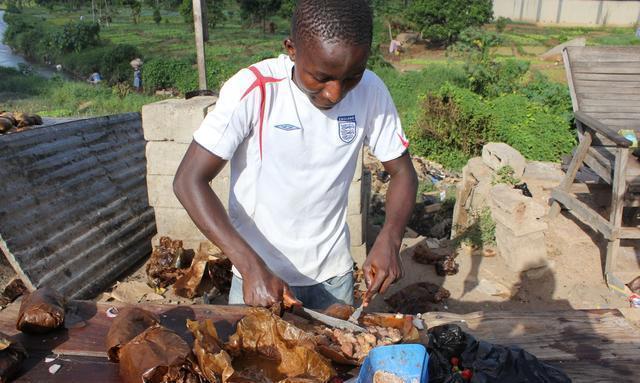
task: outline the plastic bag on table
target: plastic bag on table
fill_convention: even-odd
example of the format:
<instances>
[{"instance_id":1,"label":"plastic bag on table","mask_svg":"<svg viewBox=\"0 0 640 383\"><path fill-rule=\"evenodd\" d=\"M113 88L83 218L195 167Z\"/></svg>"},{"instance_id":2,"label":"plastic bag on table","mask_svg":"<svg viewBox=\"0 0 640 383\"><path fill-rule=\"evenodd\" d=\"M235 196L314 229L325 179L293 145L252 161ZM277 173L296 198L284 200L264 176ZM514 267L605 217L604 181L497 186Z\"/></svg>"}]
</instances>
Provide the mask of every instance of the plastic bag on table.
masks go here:
<instances>
[{"instance_id":1,"label":"plastic bag on table","mask_svg":"<svg viewBox=\"0 0 640 383\"><path fill-rule=\"evenodd\" d=\"M154 325L143 332L122 347L119 354L120 360L119 374L125 383L163 383L167 382L182 383L203 383L207 381L199 372L188 344L177 333L158 325Z\"/></svg>"},{"instance_id":2,"label":"plastic bag on table","mask_svg":"<svg viewBox=\"0 0 640 383\"><path fill-rule=\"evenodd\" d=\"M0 333L0 383L8 382L20 368L22 361L28 356L23 346L18 342L11 341L7 335Z\"/></svg>"},{"instance_id":3,"label":"plastic bag on table","mask_svg":"<svg viewBox=\"0 0 640 383\"><path fill-rule=\"evenodd\" d=\"M159 318L154 314L148 311L135 307L127 307L122 309L117 317L113 321L106 338L107 352L109 360L115 362L119 362L119 353L122 346L123 346L148 328L152 326L160 323Z\"/></svg>"},{"instance_id":4,"label":"plastic bag on table","mask_svg":"<svg viewBox=\"0 0 640 383\"><path fill-rule=\"evenodd\" d=\"M336 374L330 362L315 350L316 346L314 335L306 332L285 321L267 309L254 308L238 323L236 333L231 336L225 347L234 357L246 354L258 355L272 361L271 365L275 365L276 372L284 378L303 377L316 379L320 382L326 382Z\"/></svg>"},{"instance_id":5,"label":"plastic bag on table","mask_svg":"<svg viewBox=\"0 0 640 383\"><path fill-rule=\"evenodd\" d=\"M540 361L533 355L518 347L495 345L488 342L477 340L472 336L462 331L458 325L441 325L429 330L428 350L430 355L429 366L429 383L451 383L464 382L460 375L452 373L451 359L455 357L460 359L460 369L468 369L472 371L471 383L500 383L523 382L556 383L570 383L571 381L563 372L547 364Z\"/></svg>"},{"instance_id":6,"label":"plastic bag on table","mask_svg":"<svg viewBox=\"0 0 640 383\"><path fill-rule=\"evenodd\" d=\"M27 333L34 333L41 334L49 332L59 327L63 324L65 315L65 302L63 296L53 289L46 287L42 287L27 295L23 299L19 311L17 325L17 330Z\"/></svg>"}]
</instances>

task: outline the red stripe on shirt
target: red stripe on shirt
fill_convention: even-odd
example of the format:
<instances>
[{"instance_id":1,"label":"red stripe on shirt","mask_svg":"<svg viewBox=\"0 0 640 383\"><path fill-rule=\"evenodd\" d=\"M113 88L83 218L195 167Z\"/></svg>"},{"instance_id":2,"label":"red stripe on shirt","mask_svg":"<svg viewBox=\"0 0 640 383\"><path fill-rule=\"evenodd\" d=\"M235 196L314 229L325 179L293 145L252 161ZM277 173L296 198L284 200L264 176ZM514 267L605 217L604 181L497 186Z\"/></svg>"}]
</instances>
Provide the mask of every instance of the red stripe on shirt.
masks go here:
<instances>
[{"instance_id":1,"label":"red stripe on shirt","mask_svg":"<svg viewBox=\"0 0 640 383\"><path fill-rule=\"evenodd\" d=\"M267 77L262 75L258 69L254 66L250 66L248 69L252 71L256 77L256 79L245 92L242 97L241 100L257 87L260 89L261 97L260 105L259 124L259 141L260 157L262 160L263 147L262 149L263 124L265 111L266 99L266 83L275 83L284 80L284 78L279 79L272 77Z\"/></svg>"},{"instance_id":2,"label":"red stripe on shirt","mask_svg":"<svg viewBox=\"0 0 640 383\"><path fill-rule=\"evenodd\" d=\"M410 144L408 140L403 137L400 133L397 133L397 134L400 139L402 144L405 148L409 148Z\"/></svg>"}]
</instances>

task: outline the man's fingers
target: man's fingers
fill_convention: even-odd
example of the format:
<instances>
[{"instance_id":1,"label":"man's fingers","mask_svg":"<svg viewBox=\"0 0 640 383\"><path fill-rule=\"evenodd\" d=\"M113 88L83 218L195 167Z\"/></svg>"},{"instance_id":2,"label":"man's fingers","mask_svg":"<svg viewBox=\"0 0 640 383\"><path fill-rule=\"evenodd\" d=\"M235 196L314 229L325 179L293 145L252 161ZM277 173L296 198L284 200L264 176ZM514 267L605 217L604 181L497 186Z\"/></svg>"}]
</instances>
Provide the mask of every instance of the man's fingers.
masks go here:
<instances>
[{"instance_id":1,"label":"man's fingers","mask_svg":"<svg viewBox=\"0 0 640 383\"><path fill-rule=\"evenodd\" d=\"M397 278L395 274L389 274L385 279L380 288L379 293L382 294L386 293L386 292L391 285L395 282Z\"/></svg>"},{"instance_id":2,"label":"man's fingers","mask_svg":"<svg viewBox=\"0 0 640 383\"><path fill-rule=\"evenodd\" d=\"M364 301L364 305L367 306L370 301L373 297L374 295L378 293L383 283L386 278L386 273L379 272L381 273L376 274L374 279L372 283L369 287L365 295Z\"/></svg>"}]
</instances>

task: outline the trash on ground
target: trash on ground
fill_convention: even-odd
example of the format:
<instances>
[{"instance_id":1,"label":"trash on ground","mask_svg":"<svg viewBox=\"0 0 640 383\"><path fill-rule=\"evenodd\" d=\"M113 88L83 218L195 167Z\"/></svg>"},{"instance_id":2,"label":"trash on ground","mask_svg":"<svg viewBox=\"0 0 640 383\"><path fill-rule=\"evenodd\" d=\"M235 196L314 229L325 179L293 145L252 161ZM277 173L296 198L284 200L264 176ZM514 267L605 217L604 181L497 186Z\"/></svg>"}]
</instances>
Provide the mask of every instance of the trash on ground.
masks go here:
<instances>
[{"instance_id":1,"label":"trash on ground","mask_svg":"<svg viewBox=\"0 0 640 383\"><path fill-rule=\"evenodd\" d=\"M439 303L450 297L450 292L445 288L429 282L419 282L406 287L385 299L385 301L394 311L409 314L423 313L432 310L434 303Z\"/></svg>"},{"instance_id":2,"label":"trash on ground","mask_svg":"<svg viewBox=\"0 0 640 383\"><path fill-rule=\"evenodd\" d=\"M461 327L454 325L442 325L430 329L428 337L429 365L429 383L448 383L468 381L502 383L521 382L568 383L572 381L561 371L545 363L538 360L535 356L516 346L505 346L495 345L485 341L477 340L472 336L462 331Z\"/></svg>"}]
</instances>

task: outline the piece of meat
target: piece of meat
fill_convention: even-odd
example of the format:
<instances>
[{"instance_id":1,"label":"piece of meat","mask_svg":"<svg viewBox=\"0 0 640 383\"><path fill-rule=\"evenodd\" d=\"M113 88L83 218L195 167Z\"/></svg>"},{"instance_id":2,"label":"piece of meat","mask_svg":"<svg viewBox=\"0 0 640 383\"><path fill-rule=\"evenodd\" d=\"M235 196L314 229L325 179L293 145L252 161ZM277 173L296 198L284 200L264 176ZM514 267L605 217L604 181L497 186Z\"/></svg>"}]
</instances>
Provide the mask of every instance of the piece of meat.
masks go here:
<instances>
[{"instance_id":1,"label":"piece of meat","mask_svg":"<svg viewBox=\"0 0 640 383\"><path fill-rule=\"evenodd\" d=\"M168 237L161 237L159 246L155 247L147 264L146 271L149 285L156 288L165 288L175 283L177 279L186 272L183 268L188 267L191 263L193 251L184 251L182 241L178 240L173 240Z\"/></svg>"},{"instance_id":2,"label":"piece of meat","mask_svg":"<svg viewBox=\"0 0 640 383\"><path fill-rule=\"evenodd\" d=\"M65 301L63 296L54 289L47 287L42 287L25 296L21 303L18 316L17 327L18 330L26 333L32 333L43 334L59 328L63 324L65 316Z\"/></svg>"},{"instance_id":3,"label":"piece of meat","mask_svg":"<svg viewBox=\"0 0 640 383\"><path fill-rule=\"evenodd\" d=\"M385 301L393 310L397 312L410 314L423 313L431 310L431 303L439 303L451 296L449 291L435 284L428 282L420 282L408 286L385 299Z\"/></svg>"}]
</instances>

